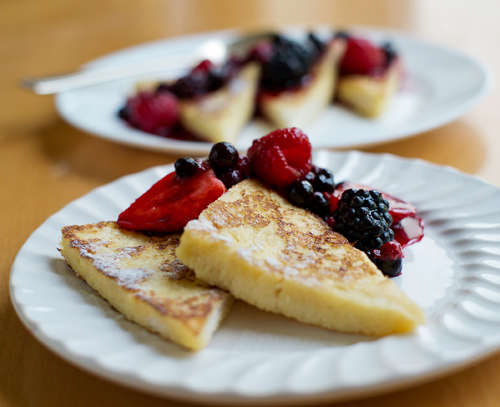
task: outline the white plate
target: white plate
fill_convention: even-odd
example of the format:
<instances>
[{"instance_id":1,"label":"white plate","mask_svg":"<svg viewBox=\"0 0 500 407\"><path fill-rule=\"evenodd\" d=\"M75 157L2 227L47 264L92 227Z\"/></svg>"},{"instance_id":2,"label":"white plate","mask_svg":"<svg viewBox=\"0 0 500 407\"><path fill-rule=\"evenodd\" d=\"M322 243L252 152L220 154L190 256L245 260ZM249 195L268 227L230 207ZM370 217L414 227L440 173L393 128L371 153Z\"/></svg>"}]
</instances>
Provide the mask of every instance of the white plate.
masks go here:
<instances>
[{"instance_id":1,"label":"white plate","mask_svg":"<svg viewBox=\"0 0 500 407\"><path fill-rule=\"evenodd\" d=\"M292 402L321 399L335 400L382 392L426 380L466 365L498 349L500 341L500 190L476 178L418 160L407 160L388 155L373 155L356 152L332 153L321 151L315 157L316 164L333 169L337 177L369 184L416 204L426 223L426 234L421 243L408 248L402 276L395 279L402 289L425 310L428 322L411 335L390 336L380 339L337 333L309 326L238 303L206 349L193 354L125 320L68 269L57 251L61 226L112 219L150 185L172 168L158 167L125 177L97 189L70 204L51 217L33 233L20 251L12 267L10 286L11 298L17 312L29 330L49 348L65 359L86 370L119 383L154 394L208 402Z\"/></svg>"},{"instance_id":2,"label":"white plate","mask_svg":"<svg viewBox=\"0 0 500 407\"><path fill-rule=\"evenodd\" d=\"M489 87L489 77L487 71L481 63L458 51L430 44L394 31L366 28L353 30L379 43L385 40L391 40L402 55L407 72L407 78L402 90L395 97L387 112L379 119L365 119L339 106L331 106L306 129L314 148L328 147L343 148L375 144L402 138L437 127L455 119L477 103ZM85 131L113 141L149 149L179 153L208 154L210 143L178 141L151 135L127 126L116 114L128 95L133 93L137 77L67 92L57 95L56 106L60 113L68 122ZM225 31L184 37L137 46L99 59L88 65L87 69L98 69L118 64L133 63L187 53L204 41L215 38L228 39L236 31ZM253 139L262 136L270 129L254 120L243 131L236 143L238 148L247 149Z\"/></svg>"}]
</instances>

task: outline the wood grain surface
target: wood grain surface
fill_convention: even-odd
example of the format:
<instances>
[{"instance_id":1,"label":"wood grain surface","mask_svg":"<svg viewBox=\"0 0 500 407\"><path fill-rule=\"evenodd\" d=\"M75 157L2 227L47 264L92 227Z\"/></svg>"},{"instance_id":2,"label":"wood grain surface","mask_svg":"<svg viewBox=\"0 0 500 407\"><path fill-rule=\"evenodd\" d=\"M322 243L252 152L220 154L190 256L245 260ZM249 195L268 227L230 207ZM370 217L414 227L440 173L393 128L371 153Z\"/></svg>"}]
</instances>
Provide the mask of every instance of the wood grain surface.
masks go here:
<instances>
[{"instance_id":1,"label":"wood grain surface","mask_svg":"<svg viewBox=\"0 0 500 407\"><path fill-rule=\"evenodd\" d=\"M63 361L40 345L22 325L9 302L8 287L9 270L16 253L32 231L50 215L75 198L122 175L173 161L175 157L116 145L85 134L64 123L56 114L51 97L36 96L17 88L18 81L22 76L54 73L74 69L89 60L120 48L166 37L209 30L237 27L253 28L281 24L306 23L328 23L345 26L356 24L391 27L403 30L427 40L459 48L487 63L494 75L500 72L498 41L500 37L500 3L493 1L408 1L230 0L115 1L107 0L68 1L64 0L1 0L0 8L0 186L0 406L150 406L174 406L187 404L151 397L107 382L85 373ZM494 184L500 185L500 143L498 139L500 123L500 93L494 90L485 100L461 118L439 129L402 141L367 149L373 152L388 152L407 157L418 157L440 164L450 165L468 173L479 175ZM472 406L491 407L500 405L500 356L495 356L451 376L399 392L338 405L345 406L408 406Z\"/></svg>"}]
</instances>

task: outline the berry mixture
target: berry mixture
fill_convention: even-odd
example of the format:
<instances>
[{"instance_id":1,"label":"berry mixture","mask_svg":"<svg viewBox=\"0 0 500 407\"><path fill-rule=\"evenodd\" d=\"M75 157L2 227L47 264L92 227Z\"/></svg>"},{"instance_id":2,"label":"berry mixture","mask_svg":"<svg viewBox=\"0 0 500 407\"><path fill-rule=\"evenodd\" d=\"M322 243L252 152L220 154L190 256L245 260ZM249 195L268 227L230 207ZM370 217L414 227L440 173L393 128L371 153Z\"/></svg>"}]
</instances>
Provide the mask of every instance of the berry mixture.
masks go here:
<instances>
[{"instance_id":1,"label":"berry mixture","mask_svg":"<svg viewBox=\"0 0 500 407\"><path fill-rule=\"evenodd\" d=\"M171 83L160 83L154 90L142 91L127 99L125 106L118 111L118 116L132 126L143 131L165 137L190 140L197 137L182 127L179 121L179 102L183 100L197 98L221 88L238 73L242 66L241 62L233 58L217 68L210 60L203 60L186 75Z\"/></svg>"},{"instance_id":2,"label":"berry mixture","mask_svg":"<svg viewBox=\"0 0 500 407\"><path fill-rule=\"evenodd\" d=\"M365 252L375 265L387 276L394 277L401 274L404 248L421 240L424 233L423 221L417 214L415 207L398 198L364 185L345 182L335 184L334 175L327 169L311 165L311 146L308 138L299 128L286 128L277 130L253 142L246 156L241 155L231 143L223 142L213 145L207 160L202 161L189 157L178 159L175 164L175 170L156 183L119 216L117 224L126 229L163 233L181 231L190 220L196 219L207 206L234 185L249 177L255 177L287 198L292 204L310 211L320 217L335 231L343 235L356 247Z\"/></svg>"},{"instance_id":3,"label":"berry mixture","mask_svg":"<svg viewBox=\"0 0 500 407\"><path fill-rule=\"evenodd\" d=\"M332 40L343 40L347 46L339 64L339 72L342 76L351 74L377 76L382 75L398 55L392 44L388 41L378 46L366 39L354 36L344 31L339 31L327 38L321 38L311 32L300 42L280 34L276 34L270 39L259 42L250 49L247 54L240 57L232 56L222 65L216 66L209 60L203 60L190 70L190 72L174 81L160 83L155 89L139 92L127 99L126 103L116 114L131 126L146 132L165 137L184 140L197 140L197 136L185 128L181 123L179 109L179 102L200 98L225 86L249 62L259 63L261 70L258 91L260 96L276 95L283 91L300 88L312 80L311 70L325 52ZM258 102L255 111L259 113ZM335 70L332 65L332 75ZM225 175L229 179L233 176Z\"/></svg>"}]
</instances>

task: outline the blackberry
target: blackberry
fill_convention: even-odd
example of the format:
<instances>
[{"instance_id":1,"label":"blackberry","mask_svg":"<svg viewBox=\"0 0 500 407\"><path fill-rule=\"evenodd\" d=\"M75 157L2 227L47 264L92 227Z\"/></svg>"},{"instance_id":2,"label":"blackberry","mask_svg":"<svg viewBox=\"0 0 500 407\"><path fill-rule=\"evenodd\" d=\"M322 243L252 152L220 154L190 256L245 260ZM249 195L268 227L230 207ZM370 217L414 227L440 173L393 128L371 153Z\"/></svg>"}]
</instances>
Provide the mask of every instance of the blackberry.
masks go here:
<instances>
[{"instance_id":1,"label":"blackberry","mask_svg":"<svg viewBox=\"0 0 500 407\"><path fill-rule=\"evenodd\" d=\"M335 223L334 230L342 234L359 249L365 251L379 248L385 243L394 239L394 233L390 227L392 223L392 218L389 212L389 204L378 191L368 191L361 189L349 189L344 192L338 204L337 210L334 213Z\"/></svg>"},{"instance_id":2,"label":"blackberry","mask_svg":"<svg viewBox=\"0 0 500 407\"><path fill-rule=\"evenodd\" d=\"M175 163L175 170L178 177L181 178L189 177L195 174L201 167L200 163L196 160L192 158L188 157L186 158L182 158L178 159Z\"/></svg>"},{"instance_id":3,"label":"blackberry","mask_svg":"<svg viewBox=\"0 0 500 407\"><path fill-rule=\"evenodd\" d=\"M234 168L238 161L239 156L238 152L235 147L231 144L227 142L220 142L213 145L209 154L209 162L212 167L216 170L225 170L229 169Z\"/></svg>"},{"instance_id":4,"label":"blackberry","mask_svg":"<svg viewBox=\"0 0 500 407\"><path fill-rule=\"evenodd\" d=\"M321 217L325 217L329 214L330 208L329 202L324 196L322 192L315 191L312 195L309 202L309 209L314 213Z\"/></svg>"},{"instance_id":5,"label":"blackberry","mask_svg":"<svg viewBox=\"0 0 500 407\"><path fill-rule=\"evenodd\" d=\"M268 91L278 91L299 86L302 82L304 78L309 72L311 66L317 56L316 46L306 47L297 42L282 36L276 35L272 41L273 53L268 62L263 65L261 81L261 86Z\"/></svg>"},{"instance_id":6,"label":"blackberry","mask_svg":"<svg viewBox=\"0 0 500 407\"><path fill-rule=\"evenodd\" d=\"M298 180L293 182L290 187L288 191L287 197L290 202L295 205L301 207L306 207L309 203L311 197L314 191L312 184L306 180Z\"/></svg>"}]
</instances>

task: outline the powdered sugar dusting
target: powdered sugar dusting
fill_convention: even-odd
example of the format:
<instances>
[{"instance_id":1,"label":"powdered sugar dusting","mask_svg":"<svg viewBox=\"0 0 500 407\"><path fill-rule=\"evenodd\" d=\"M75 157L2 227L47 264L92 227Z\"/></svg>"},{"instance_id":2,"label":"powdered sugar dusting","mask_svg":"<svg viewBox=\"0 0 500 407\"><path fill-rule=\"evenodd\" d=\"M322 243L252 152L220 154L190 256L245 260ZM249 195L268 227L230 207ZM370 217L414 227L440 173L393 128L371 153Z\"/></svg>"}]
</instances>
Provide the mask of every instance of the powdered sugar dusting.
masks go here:
<instances>
[{"instance_id":1,"label":"powdered sugar dusting","mask_svg":"<svg viewBox=\"0 0 500 407\"><path fill-rule=\"evenodd\" d=\"M153 272L149 270L141 268L129 268L127 269L109 269L105 274L115 279L118 284L129 289L138 289L137 284L141 282L151 276Z\"/></svg>"},{"instance_id":2,"label":"powdered sugar dusting","mask_svg":"<svg viewBox=\"0 0 500 407\"><path fill-rule=\"evenodd\" d=\"M75 240L70 243L79 249L82 256L91 260L94 267L107 276L114 279L119 285L127 289L135 291L140 289L139 284L153 274L153 271L141 268L122 268L120 262L125 259L130 257L137 252L137 248L133 247L127 247L120 249L119 253L113 252L105 252L105 248L109 246L109 242L100 240L83 242Z\"/></svg>"}]
</instances>

